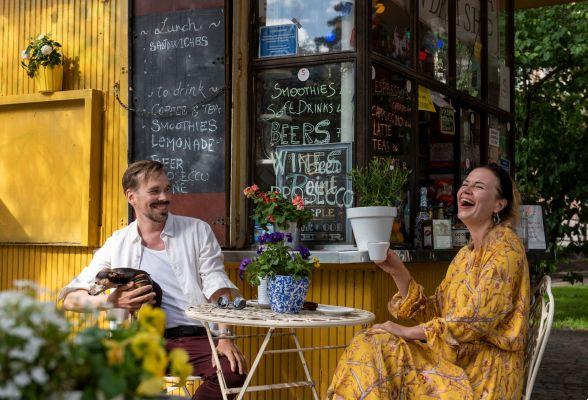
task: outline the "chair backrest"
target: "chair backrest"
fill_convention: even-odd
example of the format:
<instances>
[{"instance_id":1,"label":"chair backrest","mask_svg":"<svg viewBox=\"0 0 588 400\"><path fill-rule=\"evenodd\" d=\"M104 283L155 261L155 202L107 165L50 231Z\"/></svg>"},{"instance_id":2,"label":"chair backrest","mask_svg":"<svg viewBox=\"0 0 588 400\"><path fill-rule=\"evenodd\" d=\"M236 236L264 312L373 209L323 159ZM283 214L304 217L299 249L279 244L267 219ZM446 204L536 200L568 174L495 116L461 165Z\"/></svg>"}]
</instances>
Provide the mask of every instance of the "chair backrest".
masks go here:
<instances>
[{"instance_id":1,"label":"chair backrest","mask_svg":"<svg viewBox=\"0 0 588 400\"><path fill-rule=\"evenodd\" d=\"M550 333L554 315L554 300L551 289L551 278L545 275L534 290L531 299L531 303L529 319L529 329L525 355L526 377L527 377L523 397L524 400L530 400L533 387L539 367Z\"/></svg>"}]
</instances>

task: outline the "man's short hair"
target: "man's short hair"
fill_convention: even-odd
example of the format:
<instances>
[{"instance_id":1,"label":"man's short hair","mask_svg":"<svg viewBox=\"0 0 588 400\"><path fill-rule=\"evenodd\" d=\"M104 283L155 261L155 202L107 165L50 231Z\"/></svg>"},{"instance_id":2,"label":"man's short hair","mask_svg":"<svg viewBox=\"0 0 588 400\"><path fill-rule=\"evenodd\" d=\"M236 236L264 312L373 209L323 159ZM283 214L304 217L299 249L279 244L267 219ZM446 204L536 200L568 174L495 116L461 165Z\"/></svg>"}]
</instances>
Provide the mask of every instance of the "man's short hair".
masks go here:
<instances>
[{"instance_id":1,"label":"man's short hair","mask_svg":"<svg viewBox=\"0 0 588 400\"><path fill-rule=\"evenodd\" d=\"M140 160L129 165L122 178L122 185L124 193L126 193L128 189L137 190L141 181L146 181L152 176L156 176L165 172L163 164L157 161L149 160Z\"/></svg>"}]
</instances>

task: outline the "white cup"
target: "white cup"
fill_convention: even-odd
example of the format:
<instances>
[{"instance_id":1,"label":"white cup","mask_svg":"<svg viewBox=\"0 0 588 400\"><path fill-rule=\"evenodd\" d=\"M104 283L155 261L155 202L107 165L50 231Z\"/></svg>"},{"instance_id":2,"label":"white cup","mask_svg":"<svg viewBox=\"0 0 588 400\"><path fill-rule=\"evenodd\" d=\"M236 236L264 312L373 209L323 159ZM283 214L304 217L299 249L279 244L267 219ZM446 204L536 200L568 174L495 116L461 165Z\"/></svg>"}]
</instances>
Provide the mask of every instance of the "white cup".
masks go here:
<instances>
[{"instance_id":1,"label":"white cup","mask_svg":"<svg viewBox=\"0 0 588 400\"><path fill-rule=\"evenodd\" d=\"M387 253L390 243L388 242L368 242L367 244L368 252L370 259L375 262L380 262L384 261L387 257Z\"/></svg>"}]
</instances>

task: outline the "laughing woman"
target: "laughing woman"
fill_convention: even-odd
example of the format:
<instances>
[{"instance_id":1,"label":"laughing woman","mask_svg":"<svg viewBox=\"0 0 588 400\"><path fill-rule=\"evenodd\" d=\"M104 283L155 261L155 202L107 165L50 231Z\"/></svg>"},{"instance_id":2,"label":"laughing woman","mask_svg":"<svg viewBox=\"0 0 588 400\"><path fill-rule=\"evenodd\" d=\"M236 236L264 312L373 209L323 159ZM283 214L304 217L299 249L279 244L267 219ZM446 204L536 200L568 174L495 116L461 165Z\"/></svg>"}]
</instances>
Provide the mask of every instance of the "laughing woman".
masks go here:
<instances>
[{"instance_id":1,"label":"laughing woman","mask_svg":"<svg viewBox=\"0 0 588 400\"><path fill-rule=\"evenodd\" d=\"M388 308L394 317L414 320L418 325L408 327L389 321L357 335L344 353L336 369L328 394L328 399L413 399L430 398L466 400L471 399L520 399L524 380L524 349L528 323L529 299L529 274L524 248L512 228L516 222L519 206L515 189L509 175L495 164L474 169L464 181L458 192L458 217L466 224L471 236L471 243L460 250L450 265L447 274L433 296L426 297L421 286L414 281L409 272L394 252L389 251L387 260L377 265L391 275L398 288L398 293L389 301Z\"/></svg>"}]
</instances>

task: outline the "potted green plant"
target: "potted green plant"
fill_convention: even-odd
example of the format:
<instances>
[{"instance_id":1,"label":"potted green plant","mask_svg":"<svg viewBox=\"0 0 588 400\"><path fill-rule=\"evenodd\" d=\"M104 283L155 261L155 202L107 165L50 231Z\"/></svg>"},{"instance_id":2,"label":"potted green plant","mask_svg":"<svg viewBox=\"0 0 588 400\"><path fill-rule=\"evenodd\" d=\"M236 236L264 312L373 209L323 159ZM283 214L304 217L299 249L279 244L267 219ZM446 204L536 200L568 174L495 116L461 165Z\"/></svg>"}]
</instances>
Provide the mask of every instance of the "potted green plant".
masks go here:
<instances>
[{"instance_id":1,"label":"potted green plant","mask_svg":"<svg viewBox=\"0 0 588 400\"><path fill-rule=\"evenodd\" d=\"M252 260L247 258L242 261L239 273L241 278L246 280L253 285L258 285L267 278L267 285L269 304L273 311L281 313L298 313L302 307L309 287L312 270L320 266L318 259L312 258L309 249L303 246L298 246L294 251L284 243L292 239L282 232L274 232L261 235L259 241L258 256Z\"/></svg>"},{"instance_id":2,"label":"potted green plant","mask_svg":"<svg viewBox=\"0 0 588 400\"><path fill-rule=\"evenodd\" d=\"M402 194L406 185L410 171L404 168L395 166L391 159L383 158L373 158L367 166L354 168L349 175L353 185L354 192L359 198L358 207L347 208L347 217L350 221L359 251L368 251L367 242L389 242L393 221L397 214L397 207L400 203Z\"/></svg>"},{"instance_id":3,"label":"potted green plant","mask_svg":"<svg viewBox=\"0 0 588 400\"><path fill-rule=\"evenodd\" d=\"M35 79L37 90L42 93L49 93L61 90L63 79L63 68L62 64L63 58L60 50L61 44L51 39L49 34L39 34L36 39L30 37L30 41L26 48L21 52L21 66L26 69L28 76Z\"/></svg>"},{"instance_id":4,"label":"potted green plant","mask_svg":"<svg viewBox=\"0 0 588 400\"><path fill-rule=\"evenodd\" d=\"M272 224L276 228L274 231L280 230L292 234L292 239L291 247L297 247L299 240L299 228L312 219L313 215L312 211L306 208L302 197L298 195L290 200L280 192L276 191L262 191L255 183L253 185L244 189L243 194L248 198L252 200L254 205L252 217L257 220L261 227L267 231Z\"/></svg>"}]
</instances>

